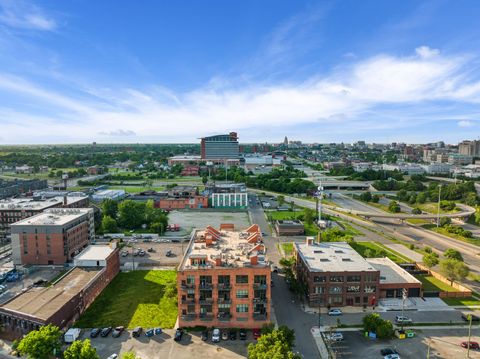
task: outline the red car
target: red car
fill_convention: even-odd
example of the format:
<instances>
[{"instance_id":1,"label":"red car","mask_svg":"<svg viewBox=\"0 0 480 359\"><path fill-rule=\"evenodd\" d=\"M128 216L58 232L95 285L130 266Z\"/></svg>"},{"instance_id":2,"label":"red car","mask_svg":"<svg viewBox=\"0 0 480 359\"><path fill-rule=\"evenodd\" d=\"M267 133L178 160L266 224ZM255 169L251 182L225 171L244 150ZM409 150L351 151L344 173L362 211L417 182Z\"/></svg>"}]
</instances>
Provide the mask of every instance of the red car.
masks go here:
<instances>
[{"instance_id":1,"label":"red car","mask_svg":"<svg viewBox=\"0 0 480 359\"><path fill-rule=\"evenodd\" d=\"M256 340L261 336L261 332L260 329L253 329L252 331L254 339Z\"/></svg>"},{"instance_id":2,"label":"red car","mask_svg":"<svg viewBox=\"0 0 480 359\"><path fill-rule=\"evenodd\" d=\"M478 342L470 341L470 349L479 350L480 348L479 344ZM469 342L465 341L461 343L461 346L464 348L468 348L468 343Z\"/></svg>"}]
</instances>

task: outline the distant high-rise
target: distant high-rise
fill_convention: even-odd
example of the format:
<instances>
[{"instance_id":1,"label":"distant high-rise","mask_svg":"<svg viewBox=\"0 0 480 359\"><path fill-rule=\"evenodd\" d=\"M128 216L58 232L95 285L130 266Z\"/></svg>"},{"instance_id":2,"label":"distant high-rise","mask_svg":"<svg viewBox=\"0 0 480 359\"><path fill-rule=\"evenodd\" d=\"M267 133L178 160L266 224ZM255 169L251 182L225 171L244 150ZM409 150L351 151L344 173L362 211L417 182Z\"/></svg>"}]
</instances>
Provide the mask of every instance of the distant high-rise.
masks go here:
<instances>
[{"instance_id":1,"label":"distant high-rise","mask_svg":"<svg viewBox=\"0 0 480 359\"><path fill-rule=\"evenodd\" d=\"M473 157L480 156L480 141L475 140L473 141L465 140L461 142L460 142L458 146L459 148L458 152L462 155L471 156Z\"/></svg>"},{"instance_id":2,"label":"distant high-rise","mask_svg":"<svg viewBox=\"0 0 480 359\"><path fill-rule=\"evenodd\" d=\"M239 146L238 137L236 132L230 132L229 134L209 136L210 137L203 137L201 140L201 158L209 160L230 159L237 159L239 156Z\"/></svg>"},{"instance_id":3,"label":"distant high-rise","mask_svg":"<svg viewBox=\"0 0 480 359\"><path fill-rule=\"evenodd\" d=\"M284 146L288 146L289 142L288 143L288 139L286 135L283 142Z\"/></svg>"}]
</instances>

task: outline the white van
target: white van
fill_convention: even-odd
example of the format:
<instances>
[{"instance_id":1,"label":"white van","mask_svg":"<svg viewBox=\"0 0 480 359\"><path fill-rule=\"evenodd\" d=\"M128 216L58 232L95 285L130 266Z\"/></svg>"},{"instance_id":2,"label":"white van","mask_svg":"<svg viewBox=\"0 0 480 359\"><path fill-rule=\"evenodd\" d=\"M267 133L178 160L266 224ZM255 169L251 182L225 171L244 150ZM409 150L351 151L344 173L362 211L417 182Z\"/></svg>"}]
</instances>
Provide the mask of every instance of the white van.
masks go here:
<instances>
[{"instance_id":1,"label":"white van","mask_svg":"<svg viewBox=\"0 0 480 359\"><path fill-rule=\"evenodd\" d=\"M67 331L64 335L64 342L67 343L72 343L80 336L81 330L82 329L76 328L71 328L67 330Z\"/></svg>"}]
</instances>

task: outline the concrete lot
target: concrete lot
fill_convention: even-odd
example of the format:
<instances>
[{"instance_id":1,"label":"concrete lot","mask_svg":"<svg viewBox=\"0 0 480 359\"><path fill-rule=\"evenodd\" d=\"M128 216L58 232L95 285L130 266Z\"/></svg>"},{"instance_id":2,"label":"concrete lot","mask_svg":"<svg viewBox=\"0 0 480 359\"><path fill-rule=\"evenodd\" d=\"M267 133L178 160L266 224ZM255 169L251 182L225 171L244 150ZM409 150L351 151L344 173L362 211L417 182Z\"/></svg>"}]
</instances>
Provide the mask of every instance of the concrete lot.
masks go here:
<instances>
[{"instance_id":1,"label":"concrete lot","mask_svg":"<svg viewBox=\"0 0 480 359\"><path fill-rule=\"evenodd\" d=\"M460 343L466 339L467 333L467 329L424 329L420 331L416 330L416 337L403 340L396 339L390 340L373 340L364 337L361 332L344 332L344 341L337 343L332 346L339 353L338 358L382 358L380 350L387 347L394 348L398 351L402 359L427 358L428 344L430 340L430 358L448 359L453 358L462 358L466 356L466 350L460 347ZM475 351L470 351L470 358L480 358L480 353ZM478 336L472 336L472 340L478 341Z\"/></svg>"},{"instance_id":2,"label":"concrete lot","mask_svg":"<svg viewBox=\"0 0 480 359\"><path fill-rule=\"evenodd\" d=\"M169 215L169 224L177 224L181 227L179 232L167 232L166 236L183 236L190 235L193 228L205 228L208 224L218 228L221 223L233 223L237 229L247 228L250 224L249 218L247 212L238 211L234 212L216 212L207 210L203 211L200 210L196 211L172 211Z\"/></svg>"},{"instance_id":3,"label":"concrete lot","mask_svg":"<svg viewBox=\"0 0 480 359\"><path fill-rule=\"evenodd\" d=\"M247 358L247 345L254 341L251 333L248 333L248 340L242 341L238 339L234 341L222 341L217 344L212 343L210 339L205 342L201 341L199 332L184 334L181 342L176 342L173 340L174 330L167 330L159 336L154 336L148 339L144 334L139 338L132 338L131 332L125 332L118 338L114 338L110 336L105 338L99 337L91 339L93 345L96 349L101 359L108 358L108 356L114 353L122 353L126 351L133 351L140 357L144 359L152 359L156 358L169 359L213 358L232 359ZM89 330L81 334L85 338L89 338Z\"/></svg>"},{"instance_id":4,"label":"concrete lot","mask_svg":"<svg viewBox=\"0 0 480 359\"><path fill-rule=\"evenodd\" d=\"M121 250L126 250L129 254L125 257L121 256L120 261L121 265L134 261L136 265L143 266L170 266L174 267L178 265L183 256L183 251L187 248L188 244L187 242L177 243L152 243L154 242L144 243L140 241L136 243L131 243L132 247L125 247ZM133 250L138 248L143 249L146 253L144 257L138 256L133 256L132 254ZM172 251L173 256L169 257L165 255L168 250ZM154 252L148 252L148 248L153 248Z\"/></svg>"}]
</instances>

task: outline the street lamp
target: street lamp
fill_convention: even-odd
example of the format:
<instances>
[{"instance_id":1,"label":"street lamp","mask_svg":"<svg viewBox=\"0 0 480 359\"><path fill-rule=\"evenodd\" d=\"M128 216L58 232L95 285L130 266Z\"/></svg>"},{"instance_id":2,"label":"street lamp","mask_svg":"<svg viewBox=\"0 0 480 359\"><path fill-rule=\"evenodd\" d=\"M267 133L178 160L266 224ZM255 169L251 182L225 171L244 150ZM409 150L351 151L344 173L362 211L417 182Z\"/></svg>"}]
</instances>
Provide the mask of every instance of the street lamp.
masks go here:
<instances>
[{"instance_id":1,"label":"street lamp","mask_svg":"<svg viewBox=\"0 0 480 359\"><path fill-rule=\"evenodd\" d=\"M441 192L442 184L439 184L439 192L438 199L437 216L437 228L439 227L440 221L440 206Z\"/></svg>"}]
</instances>

